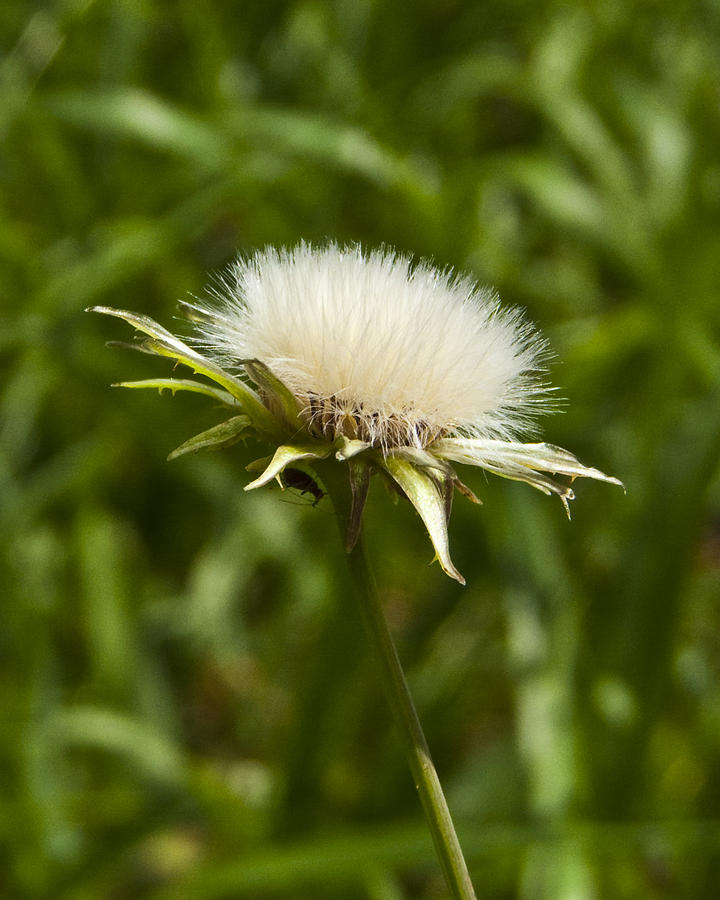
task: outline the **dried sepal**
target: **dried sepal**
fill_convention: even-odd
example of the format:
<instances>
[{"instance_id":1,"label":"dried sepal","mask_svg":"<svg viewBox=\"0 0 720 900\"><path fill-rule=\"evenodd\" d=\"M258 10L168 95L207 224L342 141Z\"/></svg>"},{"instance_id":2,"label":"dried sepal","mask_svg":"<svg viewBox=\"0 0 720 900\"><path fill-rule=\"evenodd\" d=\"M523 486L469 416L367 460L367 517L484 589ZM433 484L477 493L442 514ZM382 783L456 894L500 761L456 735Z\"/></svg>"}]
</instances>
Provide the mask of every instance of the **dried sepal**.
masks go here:
<instances>
[{"instance_id":1,"label":"dried sepal","mask_svg":"<svg viewBox=\"0 0 720 900\"><path fill-rule=\"evenodd\" d=\"M368 493L372 469L371 465L361 458L357 458L353 456L348 461L351 495L351 510L346 535L346 549L348 553L354 549L360 534L362 523L362 517Z\"/></svg>"},{"instance_id":2,"label":"dried sepal","mask_svg":"<svg viewBox=\"0 0 720 900\"><path fill-rule=\"evenodd\" d=\"M434 479L440 492L444 499L445 507L446 523L449 523L451 515L454 492L454 474L439 478L435 476L433 472L429 472L430 477Z\"/></svg>"},{"instance_id":3,"label":"dried sepal","mask_svg":"<svg viewBox=\"0 0 720 900\"><path fill-rule=\"evenodd\" d=\"M445 573L464 585L466 581L453 564L449 553L447 480L435 478L419 467L397 455L384 457L378 455L379 463L398 485L417 511L424 523L434 547L437 559Z\"/></svg>"},{"instance_id":4,"label":"dried sepal","mask_svg":"<svg viewBox=\"0 0 720 900\"><path fill-rule=\"evenodd\" d=\"M482 505L482 502L473 491L456 476L453 483L455 490L475 504Z\"/></svg>"},{"instance_id":5,"label":"dried sepal","mask_svg":"<svg viewBox=\"0 0 720 900\"><path fill-rule=\"evenodd\" d=\"M428 470L430 474L435 473L435 477L441 477L454 476L454 471L447 461L432 454L423 449L409 446L393 447L386 455L405 460L416 466Z\"/></svg>"},{"instance_id":6,"label":"dried sepal","mask_svg":"<svg viewBox=\"0 0 720 900\"><path fill-rule=\"evenodd\" d=\"M555 494L561 499L567 514L570 518L569 502L576 496L570 486L554 480L546 473L568 477L572 481L578 477L586 477L622 486L622 482L596 469L585 466L569 451L547 443L522 443L505 441L462 438L444 438L434 442L428 450L444 459L448 459L465 464L478 466L505 478L524 482L548 495Z\"/></svg>"}]
</instances>

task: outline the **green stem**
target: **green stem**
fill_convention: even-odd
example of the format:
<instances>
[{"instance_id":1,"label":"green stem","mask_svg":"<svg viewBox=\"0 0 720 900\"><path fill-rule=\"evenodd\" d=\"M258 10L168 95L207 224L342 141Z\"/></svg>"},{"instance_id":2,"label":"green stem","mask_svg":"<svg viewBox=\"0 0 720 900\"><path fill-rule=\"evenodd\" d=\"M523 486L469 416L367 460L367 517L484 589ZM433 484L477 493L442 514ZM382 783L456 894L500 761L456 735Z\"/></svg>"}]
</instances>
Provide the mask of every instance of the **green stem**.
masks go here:
<instances>
[{"instance_id":1,"label":"green stem","mask_svg":"<svg viewBox=\"0 0 720 900\"><path fill-rule=\"evenodd\" d=\"M448 886L454 900L476 900L472 884L452 820L385 616L370 568L361 534L354 550L348 556L349 568L370 636L380 662L386 695L392 715L403 742L417 790L419 794ZM325 488L334 506L341 532L341 539L344 546L346 530L350 517L350 495L347 471L334 461L317 466Z\"/></svg>"}]
</instances>

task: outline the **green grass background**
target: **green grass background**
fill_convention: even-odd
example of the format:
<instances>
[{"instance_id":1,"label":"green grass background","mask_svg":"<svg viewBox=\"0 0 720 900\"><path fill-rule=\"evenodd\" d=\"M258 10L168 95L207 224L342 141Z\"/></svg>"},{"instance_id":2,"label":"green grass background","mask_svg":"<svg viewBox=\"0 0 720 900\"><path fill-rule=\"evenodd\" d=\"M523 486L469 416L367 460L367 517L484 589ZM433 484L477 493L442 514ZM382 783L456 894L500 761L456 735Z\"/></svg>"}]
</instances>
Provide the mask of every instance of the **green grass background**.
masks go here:
<instances>
[{"instance_id":1,"label":"green grass background","mask_svg":"<svg viewBox=\"0 0 720 900\"><path fill-rule=\"evenodd\" d=\"M82 313L98 302L141 311L174 328L175 301L202 291L208 276L239 252L306 239L386 243L471 272L540 324L557 356L551 376L568 402L565 413L545 420L544 437L625 481L628 491L581 482L570 525L558 503L522 486L463 470L484 507L456 502L450 529L454 560L469 582L464 590L441 574L417 516L374 486L365 527L386 606L480 897L561 900L710 898L720 882L720 12L718 2L609 2L600 4L379 0L252 2L129 0L8 1L0 18L0 896L66 900L192 898L442 898L445 891L345 576L331 513L273 489L243 494L255 446L165 463L167 452L219 418L203 399L112 391L112 381L170 374L163 361L104 347L105 340L130 337L122 323Z\"/></svg>"}]
</instances>

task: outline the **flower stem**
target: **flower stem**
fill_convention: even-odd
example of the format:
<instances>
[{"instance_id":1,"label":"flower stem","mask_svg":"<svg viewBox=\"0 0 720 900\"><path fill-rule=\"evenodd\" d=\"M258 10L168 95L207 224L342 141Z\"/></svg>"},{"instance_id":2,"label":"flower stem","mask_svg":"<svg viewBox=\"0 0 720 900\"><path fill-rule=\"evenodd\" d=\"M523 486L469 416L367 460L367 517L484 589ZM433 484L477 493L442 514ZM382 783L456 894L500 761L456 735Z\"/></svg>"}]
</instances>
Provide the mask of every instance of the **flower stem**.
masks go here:
<instances>
[{"instance_id":1,"label":"flower stem","mask_svg":"<svg viewBox=\"0 0 720 900\"><path fill-rule=\"evenodd\" d=\"M361 535L354 549L348 556L348 563L355 589L369 633L380 663L383 683L392 715L403 742L410 766L451 895L456 900L475 900L475 894L452 820L408 686L378 594ZM350 517L350 493L346 473L334 462L317 467L335 510L344 544L346 527Z\"/></svg>"}]
</instances>

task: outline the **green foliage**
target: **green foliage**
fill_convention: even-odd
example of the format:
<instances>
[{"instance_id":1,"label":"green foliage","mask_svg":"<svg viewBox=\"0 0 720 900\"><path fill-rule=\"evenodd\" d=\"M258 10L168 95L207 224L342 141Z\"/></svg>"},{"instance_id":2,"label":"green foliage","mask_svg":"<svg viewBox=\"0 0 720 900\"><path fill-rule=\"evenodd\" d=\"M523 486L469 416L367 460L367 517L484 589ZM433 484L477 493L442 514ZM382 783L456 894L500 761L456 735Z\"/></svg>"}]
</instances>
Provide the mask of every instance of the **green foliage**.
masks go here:
<instances>
[{"instance_id":1,"label":"green foliage","mask_svg":"<svg viewBox=\"0 0 720 900\"><path fill-rule=\"evenodd\" d=\"M460 469L485 506L456 503L451 524L452 556L469 583L464 590L427 564L432 554L417 515L372 483L364 526L387 607L480 897L698 899L714 894L720 873L720 530L720 315L719 16L715 3L497 4L349 0L249 3L70 2L39 5L9 0L0 15L0 180L0 466L1 722L0 865L6 897L79 899L105 897L440 898L445 891L346 584L341 547L328 509L276 488L245 494L255 443L164 462L171 449L221 420L208 398L109 389L123 379L168 379L172 364L103 348L104 340L126 336L117 323L82 313L92 303L136 309L171 327L175 303L203 290L207 271L224 266L236 251L306 239L386 243L474 273L543 326L560 361L551 375L569 401L567 414L547 420L543 436L625 482L629 493L582 483L569 525L560 506L522 486Z\"/></svg>"}]
</instances>

